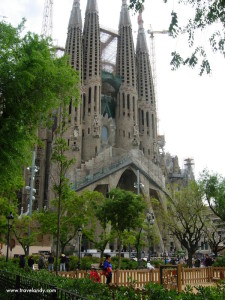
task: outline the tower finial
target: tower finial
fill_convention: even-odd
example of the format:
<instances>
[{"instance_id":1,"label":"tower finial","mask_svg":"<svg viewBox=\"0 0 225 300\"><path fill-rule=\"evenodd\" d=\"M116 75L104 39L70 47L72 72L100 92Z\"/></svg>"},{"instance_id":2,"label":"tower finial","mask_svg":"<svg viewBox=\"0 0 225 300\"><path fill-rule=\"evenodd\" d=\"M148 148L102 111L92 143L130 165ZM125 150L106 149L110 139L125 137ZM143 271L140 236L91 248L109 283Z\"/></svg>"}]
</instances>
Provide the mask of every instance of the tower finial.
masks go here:
<instances>
[{"instance_id":1,"label":"tower finial","mask_svg":"<svg viewBox=\"0 0 225 300\"><path fill-rule=\"evenodd\" d=\"M86 8L86 13L91 11L92 12L97 12L98 14L98 7L97 0L88 0Z\"/></svg>"},{"instance_id":2,"label":"tower finial","mask_svg":"<svg viewBox=\"0 0 225 300\"><path fill-rule=\"evenodd\" d=\"M142 29L143 27L143 23L144 23L143 19L142 14L144 8L143 8L139 11L138 20L139 29Z\"/></svg>"},{"instance_id":3,"label":"tower finial","mask_svg":"<svg viewBox=\"0 0 225 300\"><path fill-rule=\"evenodd\" d=\"M127 0L122 0L122 5L127 5Z\"/></svg>"}]
</instances>

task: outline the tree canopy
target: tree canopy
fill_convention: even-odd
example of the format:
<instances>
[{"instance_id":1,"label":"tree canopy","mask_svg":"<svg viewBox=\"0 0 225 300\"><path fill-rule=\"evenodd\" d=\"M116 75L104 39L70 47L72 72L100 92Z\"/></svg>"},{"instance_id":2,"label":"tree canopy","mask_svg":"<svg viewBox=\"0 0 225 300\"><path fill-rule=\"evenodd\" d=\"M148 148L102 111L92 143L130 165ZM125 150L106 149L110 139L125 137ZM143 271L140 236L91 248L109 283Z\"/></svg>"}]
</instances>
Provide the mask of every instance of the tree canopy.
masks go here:
<instances>
[{"instance_id":1,"label":"tree canopy","mask_svg":"<svg viewBox=\"0 0 225 300\"><path fill-rule=\"evenodd\" d=\"M210 173L209 171L205 170L204 170L201 175L199 181L202 186L205 198L210 208L216 216L220 218L222 222L225 222L225 178L224 178L218 174L214 173Z\"/></svg>"},{"instance_id":2,"label":"tree canopy","mask_svg":"<svg viewBox=\"0 0 225 300\"><path fill-rule=\"evenodd\" d=\"M23 20L20 25L16 28L4 22L0 22L0 228L1 234L0 238L3 239L7 229L7 217L12 210L15 219L17 212L17 193L23 185L23 167L28 166L31 162L32 151L34 146L38 142L37 137L37 131L39 127L43 127L51 124L52 120L52 111L57 108L63 99L65 103L70 103L71 98L77 99L79 76L69 64L66 56L58 58L54 48L50 39L46 39L30 32L24 35L23 32L25 21Z\"/></svg>"},{"instance_id":3,"label":"tree canopy","mask_svg":"<svg viewBox=\"0 0 225 300\"><path fill-rule=\"evenodd\" d=\"M118 268L120 268L120 259L122 242L124 233L125 233L129 230L133 229L137 229L138 227L142 227L142 222L143 220L142 215L144 212L145 207L145 203L141 195L137 195L129 191L122 190L117 188L111 190L108 194L109 198L107 198L101 206L97 215L101 223L105 223L109 222L113 231L114 231L118 239L119 257L119 261Z\"/></svg>"},{"instance_id":4,"label":"tree canopy","mask_svg":"<svg viewBox=\"0 0 225 300\"><path fill-rule=\"evenodd\" d=\"M168 199L167 212L162 208L163 219L164 225L168 232L175 236L180 243L182 247L186 249L188 253L188 264L191 268L192 264L192 257L194 253L198 250L198 244L204 234L204 229L206 225L207 215L206 207L203 202L202 197L202 192L200 186L195 182L190 182L187 187L183 188L180 190L172 190L173 198Z\"/></svg>"},{"instance_id":5,"label":"tree canopy","mask_svg":"<svg viewBox=\"0 0 225 300\"><path fill-rule=\"evenodd\" d=\"M4 179L8 182L13 180L22 174L22 166L30 164L31 156L31 150L37 139L37 130L40 125L45 126L47 121L51 120L51 110L58 107L60 97L69 98L75 96L77 87L78 77L77 73L69 66L67 56L57 58L52 42L37 35L29 32L23 36L24 21L16 28L4 22L0 22L0 188Z\"/></svg>"},{"instance_id":6,"label":"tree canopy","mask_svg":"<svg viewBox=\"0 0 225 300\"><path fill-rule=\"evenodd\" d=\"M172 51L172 58L171 63L172 69L176 70L178 68L182 65L186 65L192 68L199 65L200 75L201 75L205 72L210 74L211 68L207 56L206 49L205 51L206 45L198 44L195 38L197 32L199 31L212 32L208 39L208 43L213 52L219 52L225 57L225 48L224 50L225 40L224 38L225 34L225 0L207 0L209 1L201 0L197 1L191 0L181 0L177 2L193 8L193 16L190 17L184 26L179 26L180 20L179 15L174 11L171 12L171 23L168 27L169 31L175 39L181 35L187 35L188 45L192 50L190 55L186 57L176 51ZM147 0L130 0L129 8L136 10L134 11L139 11ZM166 3L170 0L162 0Z\"/></svg>"}]
</instances>

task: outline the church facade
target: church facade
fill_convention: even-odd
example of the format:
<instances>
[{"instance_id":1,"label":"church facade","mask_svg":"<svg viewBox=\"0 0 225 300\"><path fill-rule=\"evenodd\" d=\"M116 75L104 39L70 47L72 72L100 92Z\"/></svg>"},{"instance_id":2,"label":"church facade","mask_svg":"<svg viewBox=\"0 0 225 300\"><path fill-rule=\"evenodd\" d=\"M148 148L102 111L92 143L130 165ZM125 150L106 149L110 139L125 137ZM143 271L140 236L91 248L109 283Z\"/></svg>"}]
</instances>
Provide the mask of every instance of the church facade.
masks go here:
<instances>
[{"instance_id":1,"label":"church facade","mask_svg":"<svg viewBox=\"0 0 225 300\"><path fill-rule=\"evenodd\" d=\"M148 199L149 210L153 211L151 204L151 197L157 198L163 203L167 193L166 184L178 180L184 181L194 175L189 167L184 172L180 169L177 158L164 153L165 139L157 133L157 112L153 78L143 21L142 14L138 15L138 32L136 46L133 39L132 26L126 0L122 0L119 23L117 32L100 27L97 0L87 0L84 23L82 19L79 0L74 0L69 23L65 51L69 56L71 66L80 73L80 100L78 106L69 105L68 112L70 119L65 136L69 149L67 154L69 158L75 158L75 162L68 174L73 189L79 192L85 189L95 190L101 192L105 195L114 187L118 187L145 195ZM43 142L44 146L38 148L36 152L36 165L41 167L35 177L36 199L33 205L33 209L37 208L42 209L49 206L52 195L51 189L54 170L51 163L52 146L55 138L53 130L41 129L38 136ZM27 195L24 189L23 194L23 206L26 206ZM29 182L29 174L25 174L27 179Z\"/></svg>"}]
</instances>

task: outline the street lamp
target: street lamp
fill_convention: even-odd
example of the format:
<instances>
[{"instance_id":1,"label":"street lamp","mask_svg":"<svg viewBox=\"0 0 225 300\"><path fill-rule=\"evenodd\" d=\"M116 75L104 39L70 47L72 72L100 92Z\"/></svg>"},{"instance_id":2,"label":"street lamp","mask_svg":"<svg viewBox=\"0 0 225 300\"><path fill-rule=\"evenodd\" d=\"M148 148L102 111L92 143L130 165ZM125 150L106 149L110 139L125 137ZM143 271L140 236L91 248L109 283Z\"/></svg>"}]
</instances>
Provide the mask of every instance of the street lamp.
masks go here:
<instances>
[{"instance_id":1,"label":"street lamp","mask_svg":"<svg viewBox=\"0 0 225 300\"><path fill-rule=\"evenodd\" d=\"M78 268L80 271L80 267L81 253L81 242L82 232L82 228L79 228L78 231Z\"/></svg>"},{"instance_id":2,"label":"street lamp","mask_svg":"<svg viewBox=\"0 0 225 300\"><path fill-rule=\"evenodd\" d=\"M167 238L165 237L163 238L164 250L164 254L165 266L166 264L166 251L165 247L166 247Z\"/></svg>"},{"instance_id":3,"label":"street lamp","mask_svg":"<svg viewBox=\"0 0 225 300\"><path fill-rule=\"evenodd\" d=\"M12 227L13 220L14 218L12 213L11 211L8 217L7 215L8 225L8 232L7 245L7 249L6 262L8 262L8 251L9 245L10 231Z\"/></svg>"},{"instance_id":4,"label":"street lamp","mask_svg":"<svg viewBox=\"0 0 225 300\"><path fill-rule=\"evenodd\" d=\"M149 225L152 226L154 224L155 218L153 212L149 211L146 215L146 218ZM148 237L149 246L148 257L148 261L150 261L150 250L151 252L150 245L150 237L148 233L149 239Z\"/></svg>"},{"instance_id":5,"label":"street lamp","mask_svg":"<svg viewBox=\"0 0 225 300\"><path fill-rule=\"evenodd\" d=\"M139 196L140 192L140 187L142 187L143 189L144 185L144 184L140 182L140 179L139 170L136 170L137 182L137 184L135 181L134 186L134 188L137 188L137 193Z\"/></svg>"},{"instance_id":6,"label":"street lamp","mask_svg":"<svg viewBox=\"0 0 225 300\"><path fill-rule=\"evenodd\" d=\"M33 200L35 200L35 196L32 194L36 193L36 189L32 186L34 186L34 183L35 173L38 172L39 168L35 165L35 155L36 157L35 151L33 151L32 166L27 168L27 170L31 172L31 175L30 186L26 186L25 189L30 192L29 205L29 215L31 218L32 212L32 208ZM30 236L31 232L30 223L29 224L28 229L28 234L27 249L27 253L29 256L29 252Z\"/></svg>"}]
</instances>

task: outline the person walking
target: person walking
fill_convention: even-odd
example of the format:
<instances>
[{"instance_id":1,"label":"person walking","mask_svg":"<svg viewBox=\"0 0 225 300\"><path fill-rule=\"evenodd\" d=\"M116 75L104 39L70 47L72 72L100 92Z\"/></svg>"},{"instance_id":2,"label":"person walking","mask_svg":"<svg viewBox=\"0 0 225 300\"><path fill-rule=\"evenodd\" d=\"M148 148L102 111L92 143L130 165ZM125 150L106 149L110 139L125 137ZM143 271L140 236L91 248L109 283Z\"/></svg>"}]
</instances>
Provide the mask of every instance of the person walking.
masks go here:
<instances>
[{"instance_id":1,"label":"person walking","mask_svg":"<svg viewBox=\"0 0 225 300\"><path fill-rule=\"evenodd\" d=\"M54 271L54 258L52 254L51 252L48 258L48 270L50 271Z\"/></svg>"},{"instance_id":2,"label":"person walking","mask_svg":"<svg viewBox=\"0 0 225 300\"><path fill-rule=\"evenodd\" d=\"M104 268L103 273L106 277L106 283L108 286L111 282L112 278L112 271L111 256L107 254L106 257L105 261L104 262Z\"/></svg>"},{"instance_id":3,"label":"person walking","mask_svg":"<svg viewBox=\"0 0 225 300\"><path fill-rule=\"evenodd\" d=\"M31 255L28 260L28 266L33 269L34 261L33 256Z\"/></svg>"},{"instance_id":4,"label":"person walking","mask_svg":"<svg viewBox=\"0 0 225 300\"><path fill-rule=\"evenodd\" d=\"M39 258L38 265L39 270L46 268L45 267L45 261L44 254L41 254Z\"/></svg>"},{"instance_id":5,"label":"person walking","mask_svg":"<svg viewBox=\"0 0 225 300\"><path fill-rule=\"evenodd\" d=\"M62 253L60 257L60 272L63 271L65 272L67 270L65 268L66 258L65 254Z\"/></svg>"}]
</instances>

